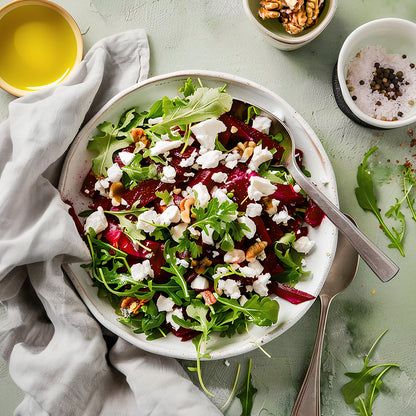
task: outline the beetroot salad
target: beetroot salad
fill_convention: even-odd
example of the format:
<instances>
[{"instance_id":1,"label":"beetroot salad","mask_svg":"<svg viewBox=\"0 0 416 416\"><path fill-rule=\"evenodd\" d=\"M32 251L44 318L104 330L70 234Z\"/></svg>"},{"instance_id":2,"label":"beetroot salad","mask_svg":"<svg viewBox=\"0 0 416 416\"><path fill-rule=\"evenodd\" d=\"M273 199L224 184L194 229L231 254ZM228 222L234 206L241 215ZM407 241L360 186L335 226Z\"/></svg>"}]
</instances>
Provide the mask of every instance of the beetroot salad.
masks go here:
<instances>
[{"instance_id":1,"label":"beetroot salad","mask_svg":"<svg viewBox=\"0 0 416 416\"><path fill-rule=\"evenodd\" d=\"M278 321L279 297L295 303L311 300L312 296L295 288L296 283L309 272L305 271L305 256L315 244L308 237L308 226L317 227L323 219L323 213L304 193L284 168L277 167L284 151L282 134L270 135L271 120L253 106L246 106L243 115L234 111L233 99L224 88L208 88L194 85L189 78L174 99L164 97L147 110L132 108L124 112L117 123L105 122L98 126L98 134L89 141L87 148L93 152L92 167L83 184L81 192L91 198L90 210L78 214L85 218L84 235L91 252L92 260L88 267L101 296L107 297L121 317L120 321L133 328L136 333L144 333L149 340L165 336L170 332L184 341L192 339L200 356L211 333L216 332L228 336L248 330L248 325L270 326ZM302 164L302 154L298 150L298 164Z\"/></svg>"}]
</instances>

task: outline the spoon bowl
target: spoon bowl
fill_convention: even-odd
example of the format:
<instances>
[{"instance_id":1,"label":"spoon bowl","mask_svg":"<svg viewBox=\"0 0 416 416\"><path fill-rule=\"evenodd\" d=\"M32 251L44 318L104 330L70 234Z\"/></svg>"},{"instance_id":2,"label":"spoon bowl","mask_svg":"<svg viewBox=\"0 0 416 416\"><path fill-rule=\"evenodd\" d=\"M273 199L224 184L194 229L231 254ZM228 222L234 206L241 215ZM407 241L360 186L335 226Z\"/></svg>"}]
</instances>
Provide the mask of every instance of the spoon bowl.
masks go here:
<instances>
[{"instance_id":1,"label":"spoon bowl","mask_svg":"<svg viewBox=\"0 0 416 416\"><path fill-rule=\"evenodd\" d=\"M323 340L329 307L333 298L347 288L354 278L358 267L359 259L358 253L343 234L339 234L336 253L330 270L325 283L320 293L321 309L320 317L315 344L310 364L308 370L292 411L291 416L320 416L320 372ZM353 225L356 226L354 221L351 217L347 216Z\"/></svg>"},{"instance_id":2,"label":"spoon bowl","mask_svg":"<svg viewBox=\"0 0 416 416\"><path fill-rule=\"evenodd\" d=\"M270 130L270 134L275 135L280 132L283 136L282 144L285 150L280 162L280 166L286 168L292 176L294 180L311 199L316 203L329 219L349 241L354 247L362 258L378 277L381 281L386 282L390 280L396 275L399 270L398 266L390 259L373 243L351 222L349 218L344 214L321 192L309 178L307 178L297 164L295 155L296 149L294 136L286 125L275 116L268 111L261 109L261 115L271 118L272 122ZM247 110L250 104L240 102L241 107L240 111Z\"/></svg>"}]
</instances>

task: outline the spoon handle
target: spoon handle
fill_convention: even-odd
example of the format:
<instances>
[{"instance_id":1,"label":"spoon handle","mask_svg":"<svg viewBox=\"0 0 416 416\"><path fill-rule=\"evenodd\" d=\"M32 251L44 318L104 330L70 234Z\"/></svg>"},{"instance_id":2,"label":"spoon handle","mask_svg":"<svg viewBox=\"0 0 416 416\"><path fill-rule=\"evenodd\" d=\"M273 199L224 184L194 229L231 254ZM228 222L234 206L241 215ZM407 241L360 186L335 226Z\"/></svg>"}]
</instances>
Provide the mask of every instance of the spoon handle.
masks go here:
<instances>
[{"instance_id":1,"label":"spoon handle","mask_svg":"<svg viewBox=\"0 0 416 416\"><path fill-rule=\"evenodd\" d=\"M329 200L300 170L291 160L287 168L296 182L322 210L333 224L344 234L362 258L379 278L381 281L386 282L393 278L399 270L398 266L391 260L373 243Z\"/></svg>"},{"instance_id":2,"label":"spoon handle","mask_svg":"<svg viewBox=\"0 0 416 416\"><path fill-rule=\"evenodd\" d=\"M291 416L321 416L320 405L320 375L321 361L323 341L327 318L329 306L332 299L329 295L320 295L321 305L321 309L319 323L313 352L307 372L301 388L299 392L292 411Z\"/></svg>"}]
</instances>

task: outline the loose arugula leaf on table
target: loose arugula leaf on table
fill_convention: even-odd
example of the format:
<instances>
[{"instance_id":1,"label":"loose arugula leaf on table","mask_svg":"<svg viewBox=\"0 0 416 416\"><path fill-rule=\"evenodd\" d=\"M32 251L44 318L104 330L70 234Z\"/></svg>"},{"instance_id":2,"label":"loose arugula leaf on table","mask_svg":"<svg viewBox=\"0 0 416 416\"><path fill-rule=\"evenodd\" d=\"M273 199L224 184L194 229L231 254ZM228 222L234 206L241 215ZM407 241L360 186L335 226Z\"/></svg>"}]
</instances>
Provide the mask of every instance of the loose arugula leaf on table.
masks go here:
<instances>
[{"instance_id":1,"label":"loose arugula leaf on table","mask_svg":"<svg viewBox=\"0 0 416 416\"><path fill-rule=\"evenodd\" d=\"M200 122L213 117L217 118L222 114L230 110L232 103L232 97L226 93L218 91L218 89L202 87L195 90L195 92L187 97L188 102L180 101L170 101L165 100L163 103L164 107L163 120L150 128L150 130L156 133L161 134L167 133L171 127L187 125L193 123Z\"/></svg>"},{"instance_id":2,"label":"loose arugula leaf on table","mask_svg":"<svg viewBox=\"0 0 416 416\"><path fill-rule=\"evenodd\" d=\"M411 168L410 166L407 166L404 171L403 178L403 190L407 203L412 215L413 220L416 221L415 203L415 199L411 197L411 195L410 194L413 188L416 184L416 180L415 173Z\"/></svg>"},{"instance_id":3,"label":"loose arugula leaf on table","mask_svg":"<svg viewBox=\"0 0 416 416\"><path fill-rule=\"evenodd\" d=\"M247 380L242 391L237 395L241 403L242 407L242 411L241 416L250 416L253 406L253 398L257 391L257 389L253 386L251 373L252 361L250 358L249 360L247 378Z\"/></svg>"},{"instance_id":4,"label":"loose arugula leaf on table","mask_svg":"<svg viewBox=\"0 0 416 416\"><path fill-rule=\"evenodd\" d=\"M352 380L342 387L342 392L344 396L344 399L347 404L354 404L354 407L358 415L363 416L372 416L372 405L377 395L379 394L382 383L381 378L390 368L394 367L398 368L399 366L393 363L374 365L369 366L370 357L377 344L387 331L386 329L377 339L372 346L369 352L365 358L363 367L361 371L356 373L352 372L344 373ZM373 373L380 368L382 370L377 373Z\"/></svg>"},{"instance_id":5,"label":"loose arugula leaf on table","mask_svg":"<svg viewBox=\"0 0 416 416\"><path fill-rule=\"evenodd\" d=\"M377 199L375 194L372 176L368 161L369 157L379 148L375 146L368 151L365 155L363 161L358 168L357 173L357 180L358 186L355 190L356 197L359 204L362 209L372 212L376 216L385 235L390 239L391 243L390 247L397 248L402 255L405 256L402 245L402 240L404 233L404 226L402 222L403 229L399 231L393 228L390 230L385 223L377 205ZM393 215L393 212L389 214Z\"/></svg>"}]
</instances>

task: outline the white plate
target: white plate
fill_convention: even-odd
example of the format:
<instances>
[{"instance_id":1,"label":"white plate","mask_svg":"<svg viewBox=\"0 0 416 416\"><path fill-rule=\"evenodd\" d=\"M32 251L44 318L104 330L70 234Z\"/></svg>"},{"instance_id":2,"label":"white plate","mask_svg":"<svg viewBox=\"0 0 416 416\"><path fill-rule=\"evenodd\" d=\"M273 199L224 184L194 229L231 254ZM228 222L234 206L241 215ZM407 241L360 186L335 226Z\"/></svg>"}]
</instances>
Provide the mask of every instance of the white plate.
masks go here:
<instances>
[{"instance_id":1,"label":"white plate","mask_svg":"<svg viewBox=\"0 0 416 416\"><path fill-rule=\"evenodd\" d=\"M92 154L86 149L88 140L98 132L96 126L105 121L116 122L123 111L136 106L142 111L148 110L153 103L165 95L172 98L178 95L178 89L189 76L196 82L199 78L205 87L221 87L227 83L227 92L233 97L265 109L284 121L296 137L296 147L304 151L304 164L311 173L313 180L321 190L334 204L338 205L338 200L335 176L329 160L318 138L304 120L285 102L279 96L259 85L244 79L226 74L207 71L181 71L151 78L120 93L104 106L80 132L70 149L61 175L60 188L63 199L71 201L77 213L87 209L90 200L80 194L80 189L86 175L90 169ZM69 264L65 269L85 303L97 320L109 330L140 348L158 354L183 359L196 359L195 346L190 342L182 342L170 333L167 337L147 342L143 334L135 334L131 328L117 321L118 317L109 303L97 296L97 288L92 286L92 281L87 271L78 264ZM251 339L248 334L236 335L231 338L212 336L207 347L212 359L221 359L245 353L256 348L253 338L259 344L263 344L279 336L298 321L312 305L312 300L295 306L284 300L277 298L280 304L280 310L277 324L268 328L254 326L250 329ZM324 218L322 224L315 229L310 229L309 237L317 243L307 258L307 270L313 271L308 279L297 284L297 288L317 297L325 280L334 256L337 242L337 230L328 219Z\"/></svg>"}]
</instances>

